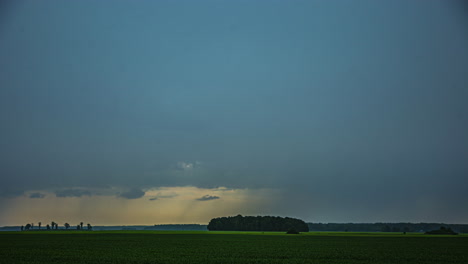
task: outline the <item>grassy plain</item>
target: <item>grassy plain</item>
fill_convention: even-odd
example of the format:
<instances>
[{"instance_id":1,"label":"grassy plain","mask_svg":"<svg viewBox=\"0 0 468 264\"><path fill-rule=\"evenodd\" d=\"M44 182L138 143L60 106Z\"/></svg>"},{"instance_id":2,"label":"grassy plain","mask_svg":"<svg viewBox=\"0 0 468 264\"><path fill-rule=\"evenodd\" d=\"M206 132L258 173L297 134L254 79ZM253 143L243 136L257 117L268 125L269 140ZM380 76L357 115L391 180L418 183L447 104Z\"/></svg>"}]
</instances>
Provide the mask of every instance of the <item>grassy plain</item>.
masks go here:
<instances>
[{"instance_id":1,"label":"grassy plain","mask_svg":"<svg viewBox=\"0 0 468 264\"><path fill-rule=\"evenodd\" d=\"M268 232L213 232L127 231L86 232L68 231L31 231L27 232L0 232L0 263L169 263L321 263L446 263L468 263L468 235L450 236L433 236L418 234L349 233L327 232L313 232L296 235L286 235L282 233Z\"/></svg>"}]
</instances>

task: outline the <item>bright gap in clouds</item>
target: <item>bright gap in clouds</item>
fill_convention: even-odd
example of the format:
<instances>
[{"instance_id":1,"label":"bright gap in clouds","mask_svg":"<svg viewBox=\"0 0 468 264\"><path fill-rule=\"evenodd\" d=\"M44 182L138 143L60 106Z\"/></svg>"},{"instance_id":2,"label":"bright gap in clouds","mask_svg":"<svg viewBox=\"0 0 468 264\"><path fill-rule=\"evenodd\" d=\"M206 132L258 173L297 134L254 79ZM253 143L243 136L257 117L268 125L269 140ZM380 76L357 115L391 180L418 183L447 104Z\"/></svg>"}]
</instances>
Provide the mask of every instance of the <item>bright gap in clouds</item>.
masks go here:
<instances>
[{"instance_id":1,"label":"bright gap in clouds","mask_svg":"<svg viewBox=\"0 0 468 264\"><path fill-rule=\"evenodd\" d=\"M90 223L94 225L126 225L139 224L143 225L164 224L181 224L194 223L207 224L211 218L229 215L246 214L267 214L271 213L268 209L278 195L274 189L230 189L222 187L209 189L187 186L185 187L163 187L146 190L143 196L136 198L121 197L121 192L117 198L108 190L103 190L100 195L79 194L79 189L75 189L76 196L58 196L56 192L33 191L22 196L9 199L8 206L1 211L0 222L4 225L21 225L30 222L36 222L49 223L53 220L61 225L67 222L76 224L80 222Z\"/></svg>"}]
</instances>

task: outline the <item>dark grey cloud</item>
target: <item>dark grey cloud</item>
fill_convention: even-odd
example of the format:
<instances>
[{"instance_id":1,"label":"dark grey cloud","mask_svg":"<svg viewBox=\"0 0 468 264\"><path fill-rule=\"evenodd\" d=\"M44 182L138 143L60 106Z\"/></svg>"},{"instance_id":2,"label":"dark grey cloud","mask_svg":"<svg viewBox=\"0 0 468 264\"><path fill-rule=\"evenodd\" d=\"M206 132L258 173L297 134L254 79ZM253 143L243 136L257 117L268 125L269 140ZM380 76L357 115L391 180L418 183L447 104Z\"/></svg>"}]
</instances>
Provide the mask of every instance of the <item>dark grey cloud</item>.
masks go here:
<instances>
[{"instance_id":1,"label":"dark grey cloud","mask_svg":"<svg viewBox=\"0 0 468 264\"><path fill-rule=\"evenodd\" d=\"M119 194L118 197L129 199L137 199L143 197L145 194L145 192L140 189L132 189L132 190L125 192Z\"/></svg>"},{"instance_id":2,"label":"dark grey cloud","mask_svg":"<svg viewBox=\"0 0 468 264\"><path fill-rule=\"evenodd\" d=\"M31 193L29 197L30 198L44 198L46 195L45 194L36 192L37 193Z\"/></svg>"},{"instance_id":3,"label":"dark grey cloud","mask_svg":"<svg viewBox=\"0 0 468 264\"><path fill-rule=\"evenodd\" d=\"M81 189L63 189L65 190L61 190L55 191L56 198L57 197L78 197L87 196L91 196L92 194L90 191Z\"/></svg>"},{"instance_id":4,"label":"dark grey cloud","mask_svg":"<svg viewBox=\"0 0 468 264\"><path fill-rule=\"evenodd\" d=\"M148 200L153 201L159 200L158 199L158 197L153 197Z\"/></svg>"},{"instance_id":5,"label":"dark grey cloud","mask_svg":"<svg viewBox=\"0 0 468 264\"><path fill-rule=\"evenodd\" d=\"M272 188L284 191L285 203L274 204L271 210L305 215L301 200L316 204L317 212L305 216L312 220L318 215L329 215L329 221L365 220L380 214L383 220L397 214L402 221L435 221L432 215L444 215L448 209L453 221L468 219L468 212L457 209L468 203L468 166L466 160L468 145L468 88L468 40L465 9L447 1L366 1L366 5L328 1L246 1L241 4L236 1L201 1L149 1L136 6L121 1L114 5L76 1L29 1L8 9L8 19L1 26L0 59L0 118L2 125L0 133L0 198L20 196L26 191L73 189L59 192L57 197L77 197L94 194L77 187L93 189L105 186L134 189L120 197L143 197L143 189L165 186L182 186L244 188ZM55 29L37 34L36 27ZM138 13L138 17L127 17L128 10ZM83 10L91 10L83 23ZM78 61L70 72L69 61ZM115 44L112 49L107 48L110 40ZM94 27L80 27L88 22ZM433 189L442 183L444 189Z\"/></svg>"},{"instance_id":6,"label":"dark grey cloud","mask_svg":"<svg viewBox=\"0 0 468 264\"><path fill-rule=\"evenodd\" d=\"M216 196L206 195L200 198L198 198L195 200L202 201L206 201L220 199L220 197Z\"/></svg>"}]
</instances>

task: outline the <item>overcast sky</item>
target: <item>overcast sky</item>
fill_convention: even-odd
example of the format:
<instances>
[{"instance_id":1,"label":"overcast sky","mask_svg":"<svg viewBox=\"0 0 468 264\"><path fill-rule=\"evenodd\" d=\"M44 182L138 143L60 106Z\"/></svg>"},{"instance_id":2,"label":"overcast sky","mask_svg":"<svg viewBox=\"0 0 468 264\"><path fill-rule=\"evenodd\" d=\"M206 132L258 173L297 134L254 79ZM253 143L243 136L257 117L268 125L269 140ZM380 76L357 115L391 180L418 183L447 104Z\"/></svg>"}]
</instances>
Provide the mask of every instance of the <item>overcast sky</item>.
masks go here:
<instances>
[{"instance_id":1,"label":"overcast sky","mask_svg":"<svg viewBox=\"0 0 468 264\"><path fill-rule=\"evenodd\" d=\"M106 224L206 223L213 217L236 214L293 216L312 222L381 222L392 221L468 223L468 10L466 2L453 0L331 1L204 0L196 1L93 1L31 0L27 1L2 1L0 7L0 225L13 225L39 221L89 221Z\"/></svg>"}]
</instances>

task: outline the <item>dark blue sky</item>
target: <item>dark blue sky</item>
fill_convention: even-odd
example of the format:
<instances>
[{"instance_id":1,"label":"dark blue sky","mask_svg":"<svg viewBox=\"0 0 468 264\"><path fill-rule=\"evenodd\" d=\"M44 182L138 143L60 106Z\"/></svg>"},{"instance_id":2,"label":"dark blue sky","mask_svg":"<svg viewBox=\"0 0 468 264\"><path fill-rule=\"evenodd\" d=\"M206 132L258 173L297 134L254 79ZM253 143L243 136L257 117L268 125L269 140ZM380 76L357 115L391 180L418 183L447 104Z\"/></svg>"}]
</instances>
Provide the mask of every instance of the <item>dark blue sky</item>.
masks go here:
<instances>
[{"instance_id":1,"label":"dark blue sky","mask_svg":"<svg viewBox=\"0 0 468 264\"><path fill-rule=\"evenodd\" d=\"M191 186L207 189L221 187L237 190L276 190L267 211L272 214L291 215L310 221L361 222L384 221L438 221L468 223L468 213L464 209L468 201L468 10L463 1L404 0L384 1L258 1L14 1L1 5L0 34L0 209L10 208L15 200L36 193L57 195L69 190L71 197L100 195L111 187L141 196L153 188Z\"/></svg>"}]
</instances>

